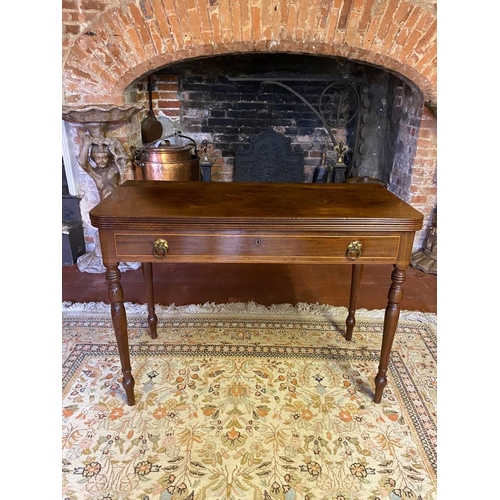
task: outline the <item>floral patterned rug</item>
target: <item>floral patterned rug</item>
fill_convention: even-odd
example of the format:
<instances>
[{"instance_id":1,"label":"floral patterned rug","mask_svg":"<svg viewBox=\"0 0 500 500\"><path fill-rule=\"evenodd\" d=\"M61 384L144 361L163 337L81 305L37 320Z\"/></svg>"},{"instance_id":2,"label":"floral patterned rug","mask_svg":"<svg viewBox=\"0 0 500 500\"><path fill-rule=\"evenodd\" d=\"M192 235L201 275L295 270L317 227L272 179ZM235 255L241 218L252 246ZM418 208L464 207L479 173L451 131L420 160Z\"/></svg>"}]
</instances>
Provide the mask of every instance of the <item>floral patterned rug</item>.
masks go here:
<instances>
[{"instance_id":1,"label":"floral patterned rug","mask_svg":"<svg viewBox=\"0 0 500 500\"><path fill-rule=\"evenodd\" d=\"M401 314L391 358L388 382L380 405L372 401L382 333L383 311L358 311L352 342L343 339L347 309L305 304L266 307L250 304L158 307L158 339L149 339L145 306L126 303L136 399L135 407L126 406L121 380L121 372L108 306L101 303L75 304L63 303L62 500L359 500L436 499L436 315L405 311Z\"/></svg>"}]
</instances>

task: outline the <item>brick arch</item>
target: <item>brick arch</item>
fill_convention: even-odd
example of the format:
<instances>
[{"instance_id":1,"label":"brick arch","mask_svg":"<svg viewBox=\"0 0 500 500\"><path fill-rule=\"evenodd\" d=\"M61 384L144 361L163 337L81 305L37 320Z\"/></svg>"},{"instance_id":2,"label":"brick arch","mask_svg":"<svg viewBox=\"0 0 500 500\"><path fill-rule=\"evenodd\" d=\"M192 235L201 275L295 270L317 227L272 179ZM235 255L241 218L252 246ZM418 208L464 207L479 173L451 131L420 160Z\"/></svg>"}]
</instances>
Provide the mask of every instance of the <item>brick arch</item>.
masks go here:
<instances>
[{"instance_id":1,"label":"brick arch","mask_svg":"<svg viewBox=\"0 0 500 500\"><path fill-rule=\"evenodd\" d=\"M128 0L112 4L74 41L63 64L63 83L65 103L69 105L118 104L135 101L128 91L130 85L147 73L174 62L186 59L238 52L278 52L311 54L346 58L378 66L395 73L414 83L423 93L426 100L436 101L436 15L417 1L395 0L384 2L373 0L260 0L233 2L226 0Z\"/></svg>"}]
</instances>

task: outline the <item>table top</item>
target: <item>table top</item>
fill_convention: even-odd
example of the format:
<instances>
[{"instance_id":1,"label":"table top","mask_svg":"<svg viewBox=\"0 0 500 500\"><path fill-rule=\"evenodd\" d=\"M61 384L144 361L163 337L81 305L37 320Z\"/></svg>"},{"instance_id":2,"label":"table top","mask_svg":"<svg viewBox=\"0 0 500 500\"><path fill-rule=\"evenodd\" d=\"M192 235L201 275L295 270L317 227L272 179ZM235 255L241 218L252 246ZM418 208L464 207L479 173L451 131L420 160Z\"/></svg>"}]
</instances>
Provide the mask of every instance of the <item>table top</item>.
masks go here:
<instances>
[{"instance_id":1,"label":"table top","mask_svg":"<svg viewBox=\"0 0 500 500\"><path fill-rule=\"evenodd\" d=\"M257 225L261 227L313 227L317 229L339 230L352 229L395 231L415 231L422 228L423 215L383 187L375 184L251 183L238 182L150 181L141 180L125 182L89 212L92 225L100 229L135 228L141 226L152 230L155 226L186 227L193 224L214 225L240 229Z\"/></svg>"}]
</instances>

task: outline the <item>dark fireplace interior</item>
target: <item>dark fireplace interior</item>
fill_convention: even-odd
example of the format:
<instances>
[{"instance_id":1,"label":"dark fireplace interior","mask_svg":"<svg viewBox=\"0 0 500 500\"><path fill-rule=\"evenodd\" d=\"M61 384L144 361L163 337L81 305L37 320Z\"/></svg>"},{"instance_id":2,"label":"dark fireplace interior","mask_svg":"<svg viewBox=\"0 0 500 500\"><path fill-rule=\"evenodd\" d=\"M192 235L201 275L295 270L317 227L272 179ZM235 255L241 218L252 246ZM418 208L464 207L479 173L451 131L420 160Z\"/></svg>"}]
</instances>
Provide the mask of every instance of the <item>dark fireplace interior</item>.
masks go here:
<instances>
[{"instance_id":1,"label":"dark fireplace interior","mask_svg":"<svg viewBox=\"0 0 500 500\"><path fill-rule=\"evenodd\" d=\"M289 54L235 54L187 61L171 65L154 73L156 86L164 79L178 78L179 122L183 134L190 136L199 144L205 139L213 145L214 162L212 179L218 181L234 181L235 154L239 148L246 147L253 136L270 129L284 135L290 142L291 148L304 154L303 182L313 182L315 169L320 165L323 155L328 165L334 165L339 155L334 149L334 144L345 143L349 149L343 158L345 165L345 178L366 176L382 180L404 199L405 175L409 178L414 157L422 103L420 92L396 76L378 68L341 59ZM157 100L157 109L161 111L161 100ZM329 181L335 181L330 173Z\"/></svg>"}]
</instances>

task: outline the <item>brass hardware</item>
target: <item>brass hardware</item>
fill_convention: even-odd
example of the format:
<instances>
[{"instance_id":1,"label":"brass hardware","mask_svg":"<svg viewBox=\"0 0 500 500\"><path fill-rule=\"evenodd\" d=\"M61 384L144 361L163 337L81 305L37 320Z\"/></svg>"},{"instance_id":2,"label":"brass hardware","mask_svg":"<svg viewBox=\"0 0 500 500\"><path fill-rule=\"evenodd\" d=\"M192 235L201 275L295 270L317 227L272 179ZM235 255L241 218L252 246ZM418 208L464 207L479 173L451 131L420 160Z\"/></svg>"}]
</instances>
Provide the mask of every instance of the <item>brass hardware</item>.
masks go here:
<instances>
[{"instance_id":1,"label":"brass hardware","mask_svg":"<svg viewBox=\"0 0 500 500\"><path fill-rule=\"evenodd\" d=\"M348 152L349 148L344 142L339 142L338 144L334 146L334 150L337 154L337 163L344 163L344 158L346 153Z\"/></svg>"},{"instance_id":2,"label":"brass hardware","mask_svg":"<svg viewBox=\"0 0 500 500\"><path fill-rule=\"evenodd\" d=\"M362 245L361 242L357 241L353 241L351 242L350 242L347 248L347 252L346 254L348 259L353 260L355 260L361 256L362 249Z\"/></svg>"},{"instance_id":3,"label":"brass hardware","mask_svg":"<svg viewBox=\"0 0 500 500\"><path fill-rule=\"evenodd\" d=\"M168 248L168 244L166 240L164 239L158 238L153 244L153 249L154 255L158 258L162 258L167 254Z\"/></svg>"}]
</instances>

